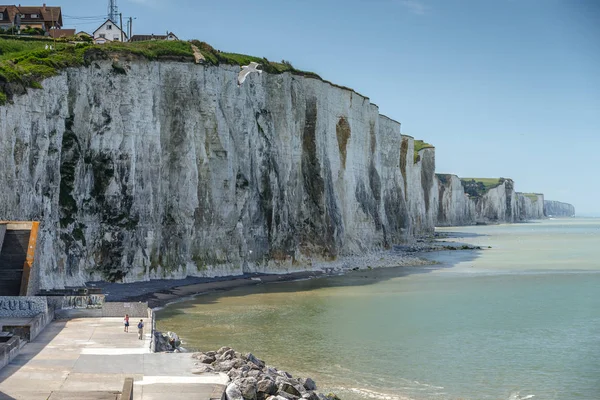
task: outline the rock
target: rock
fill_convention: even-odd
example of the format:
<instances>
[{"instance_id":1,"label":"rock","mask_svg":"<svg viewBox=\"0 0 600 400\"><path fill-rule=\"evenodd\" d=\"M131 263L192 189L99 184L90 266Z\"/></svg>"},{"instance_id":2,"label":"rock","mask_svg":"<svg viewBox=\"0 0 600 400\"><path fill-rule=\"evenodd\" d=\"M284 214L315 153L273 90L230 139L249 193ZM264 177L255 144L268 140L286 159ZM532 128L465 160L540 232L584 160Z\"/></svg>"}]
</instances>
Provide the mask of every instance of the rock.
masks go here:
<instances>
[{"instance_id":1,"label":"rock","mask_svg":"<svg viewBox=\"0 0 600 400\"><path fill-rule=\"evenodd\" d=\"M210 365L201 363L196 367L192 369L192 373L194 374L198 374L210 372L214 372L216 370Z\"/></svg>"},{"instance_id":2,"label":"rock","mask_svg":"<svg viewBox=\"0 0 600 400\"><path fill-rule=\"evenodd\" d=\"M302 398L308 400L321 400L319 396L314 392L312 391L308 391L302 395Z\"/></svg>"},{"instance_id":3,"label":"rock","mask_svg":"<svg viewBox=\"0 0 600 400\"><path fill-rule=\"evenodd\" d=\"M255 378L250 377L248 378L244 378L236 380L239 390L241 391L242 397L246 400L255 400L257 395L257 382Z\"/></svg>"},{"instance_id":4,"label":"rock","mask_svg":"<svg viewBox=\"0 0 600 400\"><path fill-rule=\"evenodd\" d=\"M316 390L317 388L316 383L311 378L308 378L304 379L299 379L300 382L306 390Z\"/></svg>"},{"instance_id":5,"label":"rock","mask_svg":"<svg viewBox=\"0 0 600 400\"><path fill-rule=\"evenodd\" d=\"M200 362L206 364L211 364L216 361L214 356L210 356L206 354L200 353L196 353L199 355L194 355L194 359L195 358Z\"/></svg>"},{"instance_id":6,"label":"rock","mask_svg":"<svg viewBox=\"0 0 600 400\"><path fill-rule=\"evenodd\" d=\"M278 370L275 368L268 366L266 366L263 370L265 374L271 376L274 380L275 378L275 377L279 376Z\"/></svg>"},{"instance_id":7,"label":"rock","mask_svg":"<svg viewBox=\"0 0 600 400\"><path fill-rule=\"evenodd\" d=\"M204 354L210 357L216 357L216 354L218 354L214 351L207 351L209 352L204 352Z\"/></svg>"},{"instance_id":8,"label":"rock","mask_svg":"<svg viewBox=\"0 0 600 400\"><path fill-rule=\"evenodd\" d=\"M261 368L265 367L265 362L255 357L252 353L248 353L245 357L245 358L247 361L252 363Z\"/></svg>"},{"instance_id":9,"label":"rock","mask_svg":"<svg viewBox=\"0 0 600 400\"><path fill-rule=\"evenodd\" d=\"M219 361L230 360L236 358L235 355L235 351L231 349L228 350L220 354L217 358Z\"/></svg>"},{"instance_id":10,"label":"rock","mask_svg":"<svg viewBox=\"0 0 600 400\"><path fill-rule=\"evenodd\" d=\"M223 346L225 347L221 347L217 352L217 354L221 355L222 354L229 350L231 350L231 348L229 347Z\"/></svg>"},{"instance_id":11,"label":"rock","mask_svg":"<svg viewBox=\"0 0 600 400\"><path fill-rule=\"evenodd\" d=\"M261 393L266 396L265 397L269 395L273 395L277 394L278 390L277 386L272 380L268 379L263 379L257 383L257 391L260 395Z\"/></svg>"},{"instance_id":12,"label":"rock","mask_svg":"<svg viewBox=\"0 0 600 400\"><path fill-rule=\"evenodd\" d=\"M235 368L235 361L233 360L224 360L226 361L222 361L216 362L212 364L215 370L216 371L223 372L227 372L233 368Z\"/></svg>"},{"instance_id":13,"label":"rock","mask_svg":"<svg viewBox=\"0 0 600 400\"><path fill-rule=\"evenodd\" d=\"M238 386L235 382L231 382L227 387L225 391L227 399L228 400L243 400L242 394Z\"/></svg>"},{"instance_id":14,"label":"rock","mask_svg":"<svg viewBox=\"0 0 600 400\"><path fill-rule=\"evenodd\" d=\"M287 400L287 398L280 396L270 396L265 400Z\"/></svg>"},{"instance_id":15,"label":"rock","mask_svg":"<svg viewBox=\"0 0 600 400\"><path fill-rule=\"evenodd\" d=\"M259 377L263 374L260 370L254 369L250 369L250 371L248 371L247 376L252 377L258 378Z\"/></svg>"},{"instance_id":16,"label":"rock","mask_svg":"<svg viewBox=\"0 0 600 400\"><path fill-rule=\"evenodd\" d=\"M230 378L232 381L236 379L246 377L250 368L244 365L245 366L243 366L239 368L233 368L227 373Z\"/></svg>"},{"instance_id":17,"label":"rock","mask_svg":"<svg viewBox=\"0 0 600 400\"><path fill-rule=\"evenodd\" d=\"M293 378L293 376L287 372L285 371L279 371L276 373L281 376L287 378Z\"/></svg>"},{"instance_id":18,"label":"rock","mask_svg":"<svg viewBox=\"0 0 600 400\"><path fill-rule=\"evenodd\" d=\"M286 400L296 400L300 398L300 397L282 391L278 391L277 396L282 398Z\"/></svg>"},{"instance_id":19,"label":"rock","mask_svg":"<svg viewBox=\"0 0 600 400\"><path fill-rule=\"evenodd\" d=\"M290 383L285 382L280 384L279 385L279 392L284 392L292 395L297 397L301 397L301 393L295 386Z\"/></svg>"}]
</instances>

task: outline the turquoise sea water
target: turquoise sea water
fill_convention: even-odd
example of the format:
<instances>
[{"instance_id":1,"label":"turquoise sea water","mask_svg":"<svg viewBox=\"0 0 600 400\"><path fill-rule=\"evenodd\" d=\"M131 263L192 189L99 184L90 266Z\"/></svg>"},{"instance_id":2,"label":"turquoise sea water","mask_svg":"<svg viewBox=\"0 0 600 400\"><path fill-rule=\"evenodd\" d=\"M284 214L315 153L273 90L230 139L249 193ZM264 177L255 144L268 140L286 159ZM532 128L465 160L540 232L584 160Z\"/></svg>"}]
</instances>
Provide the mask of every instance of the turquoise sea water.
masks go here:
<instances>
[{"instance_id":1,"label":"turquoise sea water","mask_svg":"<svg viewBox=\"0 0 600 400\"><path fill-rule=\"evenodd\" d=\"M192 300L171 305L158 313L158 329L178 331L189 347L209 351L225 344L243 352L251 352L275 366L296 375L314 377L321 391L334 391L343 399L536 399L600 399L600 219L580 219L576 218L525 224L447 228L437 231L452 232L446 240L471 243L487 248L481 251L448 251L429 254L441 264L436 266L355 271L343 276L259 286L200 296Z\"/></svg>"}]
</instances>

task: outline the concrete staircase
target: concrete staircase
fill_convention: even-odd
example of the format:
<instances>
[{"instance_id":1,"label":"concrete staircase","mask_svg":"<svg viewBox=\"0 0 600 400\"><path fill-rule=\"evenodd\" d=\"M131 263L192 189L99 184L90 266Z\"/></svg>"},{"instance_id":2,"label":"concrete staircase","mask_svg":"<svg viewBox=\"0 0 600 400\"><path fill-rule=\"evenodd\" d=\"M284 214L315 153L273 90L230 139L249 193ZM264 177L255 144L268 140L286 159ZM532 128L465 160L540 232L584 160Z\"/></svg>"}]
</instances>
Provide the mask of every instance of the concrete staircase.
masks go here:
<instances>
[{"instance_id":1,"label":"concrete staircase","mask_svg":"<svg viewBox=\"0 0 600 400\"><path fill-rule=\"evenodd\" d=\"M3 228L0 232L0 241L1 245L0 250L0 296L18 296L20 293L21 281L29 243L30 234L31 230L7 230L5 225L0 225Z\"/></svg>"}]
</instances>

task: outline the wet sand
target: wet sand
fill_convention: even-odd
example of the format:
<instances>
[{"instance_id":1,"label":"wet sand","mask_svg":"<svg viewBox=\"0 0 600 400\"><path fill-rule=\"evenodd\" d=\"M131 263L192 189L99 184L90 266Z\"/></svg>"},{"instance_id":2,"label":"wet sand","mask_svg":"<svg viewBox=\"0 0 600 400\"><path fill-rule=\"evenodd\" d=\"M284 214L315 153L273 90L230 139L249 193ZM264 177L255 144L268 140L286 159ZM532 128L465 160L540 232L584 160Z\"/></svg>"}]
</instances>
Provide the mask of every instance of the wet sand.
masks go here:
<instances>
[{"instance_id":1,"label":"wet sand","mask_svg":"<svg viewBox=\"0 0 600 400\"><path fill-rule=\"evenodd\" d=\"M464 246L464 243L441 241L428 241L415 244L396 246L390 250L362 257L349 257L332 262L324 263L314 270L288 273L276 273L272 274L254 273L235 276L226 276L209 278L205 277L189 277L182 279L161 279L129 283L87 282L87 286L101 288L107 302L121 301L138 302L148 302L149 307L153 308L162 307L169 303L204 293L229 290L240 287L275 282L281 282L315 278L333 275L339 275L352 270L368 268L371 264L376 268L428 265L437 263L429 258L423 258L424 254L453 247Z\"/></svg>"}]
</instances>

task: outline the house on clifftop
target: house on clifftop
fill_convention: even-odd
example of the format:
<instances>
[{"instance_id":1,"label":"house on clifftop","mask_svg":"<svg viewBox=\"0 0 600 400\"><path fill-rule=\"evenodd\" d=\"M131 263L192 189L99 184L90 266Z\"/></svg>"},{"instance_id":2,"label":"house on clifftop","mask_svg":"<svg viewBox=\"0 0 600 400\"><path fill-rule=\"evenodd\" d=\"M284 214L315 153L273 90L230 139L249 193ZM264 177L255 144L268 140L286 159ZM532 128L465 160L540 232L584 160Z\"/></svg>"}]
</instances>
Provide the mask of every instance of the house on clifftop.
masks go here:
<instances>
[{"instance_id":1,"label":"house on clifftop","mask_svg":"<svg viewBox=\"0 0 600 400\"><path fill-rule=\"evenodd\" d=\"M41 6L32 6L0 5L0 28L6 29L15 28L19 30L27 28L38 28L47 32L51 29L57 29L61 28L63 24L61 7L57 6L46 6L45 3Z\"/></svg>"},{"instance_id":2,"label":"house on clifftop","mask_svg":"<svg viewBox=\"0 0 600 400\"><path fill-rule=\"evenodd\" d=\"M126 42L128 38L127 34L115 23L110 19L108 19L94 31L93 34L94 43L99 44L103 44L107 42L111 42L120 41Z\"/></svg>"},{"instance_id":3,"label":"house on clifftop","mask_svg":"<svg viewBox=\"0 0 600 400\"><path fill-rule=\"evenodd\" d=\"M161 40L173 41L174 40L179 40L177 36L173 33L168 31L166 35L153 35L155 34L147 35L133 35L130 40L132 42L142 41Z\"/></svg>"}]
</instances>

